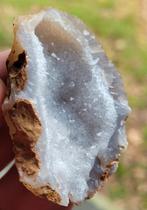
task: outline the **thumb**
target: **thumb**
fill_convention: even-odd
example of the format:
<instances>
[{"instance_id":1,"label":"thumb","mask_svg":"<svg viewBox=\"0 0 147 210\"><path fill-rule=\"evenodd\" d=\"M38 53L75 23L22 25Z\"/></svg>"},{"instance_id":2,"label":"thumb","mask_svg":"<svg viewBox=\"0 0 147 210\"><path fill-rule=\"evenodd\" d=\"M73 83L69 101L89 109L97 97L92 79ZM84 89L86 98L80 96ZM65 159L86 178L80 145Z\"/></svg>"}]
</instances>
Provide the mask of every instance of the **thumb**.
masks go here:
<instances>
[{"instance_id":1,"label":"thumb","mask_svg":"<svg viewBox=\"0 0 147 210\"><path fill-rule=\"evenodd\" d=\"M9 134L8 128L7 127L4 123L3 117L2 114L2 104L4 100L6 91L6 88L4 83L0 78L0 170L1 170L13 159L12 144Z\"/></svg>"},{"instance_id":2,"label":"thumb","mask_svg":"<svg viewBox=\"0 0 147 210\"><path fill-rule=\"evenodd\" d=\"M6 92L6 87L3 81L0 79L0 127L1 127L3 122L2 111L2 104L4 100Z\"/></svg>"}]
</instances>

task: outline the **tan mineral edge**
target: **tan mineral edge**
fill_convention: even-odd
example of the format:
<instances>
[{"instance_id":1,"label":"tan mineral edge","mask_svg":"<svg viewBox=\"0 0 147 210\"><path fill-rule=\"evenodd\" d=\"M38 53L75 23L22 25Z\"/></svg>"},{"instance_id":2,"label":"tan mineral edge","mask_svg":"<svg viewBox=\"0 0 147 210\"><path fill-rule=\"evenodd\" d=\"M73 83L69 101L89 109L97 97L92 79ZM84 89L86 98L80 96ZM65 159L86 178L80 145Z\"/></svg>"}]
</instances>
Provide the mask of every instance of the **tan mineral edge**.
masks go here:
<instances>
[{"instance_id":1,"label":"tan mineral edge","mask_svg":"<svg viewBox=\"0 0 147 210\"><path fill-rule=\"evenodd\" d=\"M12 48L7 60L6 64L8 73L7 86L7 96L3 105L3 111L5 120L9 128L10 135L13 142L13 148L15 155L15 161L18 171L23 171L27 176L31 176L35 177L39 170L39 158L35 149L35 145L37 142L41 133L41 123L32 103L28 100L15 100L13 97L13 91L18 92L24 89L27 79L27 56L24 50L18 40L16 40L16 32L19 23L16 19L13 25L14 33L14 40ZM59 204L61 200L60 195L48 186L43 186L39 188L34 188L30 185L23 183L25 187L37 196L44 197L53 202ZM23 58L20 57L23 55Z\"/></svg>"}]
</instances>

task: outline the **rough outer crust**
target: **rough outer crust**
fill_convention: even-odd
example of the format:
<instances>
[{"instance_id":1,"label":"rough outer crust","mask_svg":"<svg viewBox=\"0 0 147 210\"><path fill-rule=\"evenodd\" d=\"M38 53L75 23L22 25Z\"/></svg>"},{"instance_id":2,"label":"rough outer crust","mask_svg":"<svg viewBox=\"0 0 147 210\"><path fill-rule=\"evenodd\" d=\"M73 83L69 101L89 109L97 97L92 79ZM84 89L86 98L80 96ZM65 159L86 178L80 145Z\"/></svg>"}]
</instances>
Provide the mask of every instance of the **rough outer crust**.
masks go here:
<instances>
[{"instance_id":1,"label":"rough outer crust","mask_svg":"<svg viewBox=\"0 0 147 210\"><path fill-rule=\"evenodd\" d=\"M26 175L31 176L29 175L34 175L38 172L39 168L39 158L38 158L34 147L41 133L41 124L34 110L32 105L29 101L25 100L16 100L14 104L7 110L5 112L5 118L10 130L10 134L12 139L14 143L14 149L17 167L21 169Z\"/></svg>"},{"instance_id":2,"label":"rough outer crust","mask_svg":"<svg viewBox=\"0 0 147 210\"><path fill-rule=\"evenodd\" d=\"M111 176L113 172L111 171L113 171L113 167L117 164L118 164L118 160L113 160L115 161L111 161L106 167L103 173L100 177L101 182L102 181L105 181Z\"/></svg>"},{"instance_id":3,"label":"rough outer crust","mask_svg":"<svg viewBox=\"0 0 147 210\"><path fill-rule=\"evenodd\" d=\"M14 25L14 40L12 48L9 56L8 57L6 64L8 72L8 80L7 78L8 91L7 95L9 95L11 94L11 90L12 88L17 92L24 89L25 85L26 85L27 77L27 57L26 53L22 47L19 41L18 39L17 41L16 33L17 27L18 26Z\"/></svg>"},{"instance_id":4,"label":"rough outer crust","mask_svg":"<svg viewBox=\"0 0 147 210\"><path fill-rule=\"evenodd\" d=\"M86 199L89 199L93 197L97 191L101 190L104 184L104 182L106 182L112 174L118 164L119 160L117 159L112 161L107 165L105 166L103 170L102 169L104 167L102 167L100 159L97 157L96 158L98 159L99 163L100 167L101 166L101 170L102 170L100 174L99 172L99 176L98 178L101 182L101 184L95 191L91 192L89 190L89 193Z\"/></svg>"},{"instance_id":5,"label":"rough outer crust","mask_svg":"<svg viewBox=\"0 0 147 210\"><path fill-rule=\"evenodd\" d=\"M27 100L16 100L14 104L7 110L5 110L5 118L10 130L10 134L14 144L14 148L16 163L18 170L23 171L26 175L27 176L31 176L35 177L35 176L39 170L39 157L38 157L34 147L41 133L41 124L35 112L32 103ZM61 199L59 195L56 191L52 189L48 186L44 186L36 188L34 188L30 185L23 183L25 187L35 194L36 195L41 197L45 197L49 200L55 203L60 203Z\"/></svg>"},{"instance_id":6,"label":"rough outer crust","mask_svg":"<svg viewBox=\"0 0 147 210\"><path fill-rule=\"evenodd\" d=\"M32 186L27 184L23 183L27 189L29 189L31 191L36 195L42 197L44 197L53 202L59 204L61 201L61 199L59 195L56 191L52 189L48 186L44 186L34 189L36 188L32 188Z\"/></svg>"},{"instance_id":7,"label":"rough outer crust","mask_svg":"<svg viewBox=\"0 0 147 210\"><path fill-rule=\"evenodd\" d=\"M16 100L16 101L9 109L5 110L4 111L5 115L5 119L9 127L11 137L13 141L14 145L14 150L15 154L16 164L18 171L23 171L26 175L27 176L31 176L35 177L35 176L39 170L39 158L36 153L34 148L37 141L41 133L41 124L35 112L34 111L33 105L27 100ZM27 189L28 189L36 195L38 196L45 197L49 200L56 203L60 203L61 199L58 193L52 189L48 186L38 187L39 188L34 188L30 185L23 183Z\"/></svg>"},{"instance_id":8,"label":"rough outer crust","mask_svg":"<svg viewBox=\"0 0 147 210\"><path fill-rule=\"evenodd\" d=\"M14 40L12 48L7 60L6 64L8 73L7 86L7 96L4 103L3 108L4 115L6 122L9 127L10 136L13 141L14 145L14 149L16 164L17 168L19 172L23 171L26 175L26 176L30 176L35 177L39 170L39 158L35 149L35 145L37 142L41 133L42 128L41 127L41 123L34 108L32 103L28 100L21 99L17 100L13 96L13 92L18 92L24 89L27 82L27 56L25 51L22 47L17 36L16 38L16 33L18 26L19 22L15 21L14 25ZM56 203L60 203L61 199L58 193L56 192L48 186L44 186L36 188L34 188L30 185L23 183L25 187L38 196L45 197L49 200Z\"/></svg>"}]
</instances>

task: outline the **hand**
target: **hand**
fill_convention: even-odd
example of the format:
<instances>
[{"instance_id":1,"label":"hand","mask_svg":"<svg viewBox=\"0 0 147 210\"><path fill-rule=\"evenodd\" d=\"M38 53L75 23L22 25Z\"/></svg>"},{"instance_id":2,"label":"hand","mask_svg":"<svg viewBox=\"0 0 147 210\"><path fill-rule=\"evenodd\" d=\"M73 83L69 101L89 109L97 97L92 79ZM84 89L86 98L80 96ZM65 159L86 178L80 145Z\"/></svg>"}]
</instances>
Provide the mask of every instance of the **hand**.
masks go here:
<instances>
[{"instance_id":1,"label":"hand","mask_svg":"<svg viewBox=\"0 0 147 210\"><path fill-rule=\"evenodd\" d=\"M52 202L47 201L47 199L40 198L35 196L24 187L19 181L19 179L17 171L15 166L13 166L11 170L1 179L0 180L0 210L64 210L62 209L70 210L71 206L68 207L68 208L53 204ZM6 91L6 87L3 81L5 81L5 80L7 76L5 63L9 53L9 51L3 51L5 52L0 52L0 172L12 159L13 161L14 155L12 149L12 142L10 138L8 129L3 119L1 107L5 96Z\"/></svg>"}]
</instances>

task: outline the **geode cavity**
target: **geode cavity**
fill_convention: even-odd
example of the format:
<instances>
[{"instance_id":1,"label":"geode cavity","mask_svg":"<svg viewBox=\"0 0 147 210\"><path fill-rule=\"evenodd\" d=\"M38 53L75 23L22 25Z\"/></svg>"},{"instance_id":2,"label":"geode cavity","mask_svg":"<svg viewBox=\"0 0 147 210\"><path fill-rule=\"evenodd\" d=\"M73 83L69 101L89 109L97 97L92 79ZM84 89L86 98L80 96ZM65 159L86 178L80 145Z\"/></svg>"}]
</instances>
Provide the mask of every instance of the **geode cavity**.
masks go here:
<instances>
[{"instance_id":1,"label":"geode cavity","mask_svg":"<svg viewBox=\"0 0 147 210\"><path fill-rule=\"evenodd\" d=\"M120 151L126 147L127 143L124 126L125 120L130 110L123 88L122 82L119 74L112 63L108 60L102 48L93 35L80 20L65 13L52 9L48 9L32 16L20 17L14 22L14 43L7 62L7 66L9 75L8 82L8 94L3 107L6 120L10 129L10 133L14 144L14 149L16 156L16 164L20 177L21 182L29 189L36 194L44 196L54 202L67 206L69 202L78 203L93 195L102 185L105 180L116 170Z\"/></svg>"}]
</instances>

